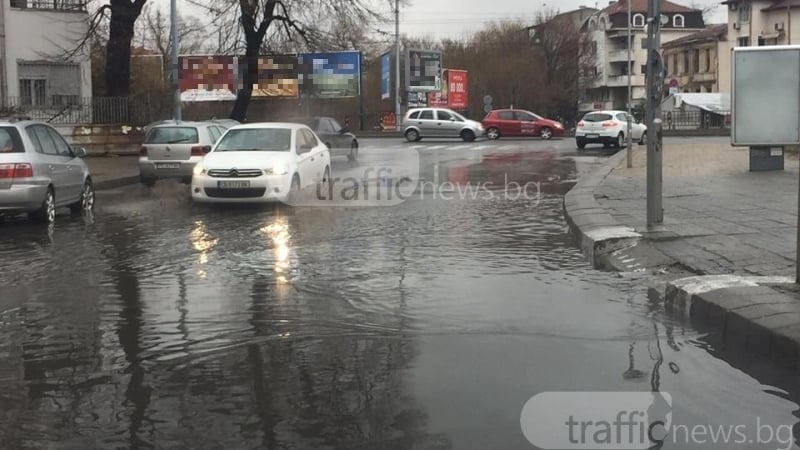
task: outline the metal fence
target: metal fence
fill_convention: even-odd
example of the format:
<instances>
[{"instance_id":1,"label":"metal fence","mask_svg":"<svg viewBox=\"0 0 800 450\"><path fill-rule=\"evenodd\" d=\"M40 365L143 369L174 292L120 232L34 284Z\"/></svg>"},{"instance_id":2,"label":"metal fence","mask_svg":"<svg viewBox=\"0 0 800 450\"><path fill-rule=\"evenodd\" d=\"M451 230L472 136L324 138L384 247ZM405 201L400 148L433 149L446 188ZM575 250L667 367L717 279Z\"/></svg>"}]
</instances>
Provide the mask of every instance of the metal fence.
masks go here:
<instances>
[{"instance_id":1,"label":"metal fence","mask_svg":"<svg viewBox=\"0 0 800 450\"><path fill-rule=\"evenodd\" d=\"M730 127L730 113L726 111L715 113L703 110L691 111L679 111L668 111L662 112L662 118L665 129L672 130L716 129L726 128Z\"/></svg>"},{"instance_id":2,"label":"metal fence","mask_svg":"<svg viewBox=\"0 0 800 450\"><path fill-rule=\"evenodd\" d=\"M80 98L69 96L51 96L47 102L34 101L30 98L8 98L3 109L4 115L17 115L57 125L78 124L115 125L119 124L142 125L155 121L169 118L171 114L171 100L169 96L148 95L132 97L108 97Z\"/></svg>"}]
</instances>

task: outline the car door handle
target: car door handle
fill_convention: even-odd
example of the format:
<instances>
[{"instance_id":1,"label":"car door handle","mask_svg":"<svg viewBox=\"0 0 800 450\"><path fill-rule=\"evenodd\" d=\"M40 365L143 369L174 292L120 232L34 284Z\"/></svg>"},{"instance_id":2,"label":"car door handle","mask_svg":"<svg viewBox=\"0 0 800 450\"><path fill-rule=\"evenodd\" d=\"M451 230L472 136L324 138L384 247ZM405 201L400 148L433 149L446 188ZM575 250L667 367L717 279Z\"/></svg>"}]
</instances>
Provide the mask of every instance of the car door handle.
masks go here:
<instances>
[{"instance_id":1,"label":"car door handle","mask_svg":"<svg viewBox=\"0 0 800 450\"><path fill-rule=\"evenodd\" d=\"M437 123L438 126L441 126L443 124L441 123Z\"/></svg>"},{"instance_id":2,"label":"car door handle","mask_svg":"<svg viewBox=\"0 0 800 450\"><path fill-rule=\"evenodd\" d=\"M312 162L316 159L312 157L311 159L310 157L310 161Z\"/></svg>"}]
</instances>

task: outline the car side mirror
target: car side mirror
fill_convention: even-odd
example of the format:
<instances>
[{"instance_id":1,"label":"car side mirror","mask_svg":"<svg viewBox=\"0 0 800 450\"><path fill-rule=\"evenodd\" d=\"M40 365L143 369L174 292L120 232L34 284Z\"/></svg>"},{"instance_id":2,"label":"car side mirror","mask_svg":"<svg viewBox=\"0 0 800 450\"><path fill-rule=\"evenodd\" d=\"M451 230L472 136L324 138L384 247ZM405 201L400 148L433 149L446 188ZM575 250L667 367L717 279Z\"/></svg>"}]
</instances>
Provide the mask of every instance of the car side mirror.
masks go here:
<instances>
[{"instance_id":1,"label":"car side mirror","mask_svg":"<svg viewBox=\"0 0 800 450\"><path fill-rule=\"evenodd\" d=\"M203 153L206 154L210 153L212 149L212 146L207 145L202 148Z\"/></svg>"},{"instance_id":2,"label":"car side mirror","mask_svg":"<svg viewBox=\"0 0 800 450\"><path fill-rule=\"evenodd\" d=\"M349 132L349 129L346 127L342 127L339 131L340 134L345 134Z\"/></svg>"},{"instance_id":3,"label":"car side mirror","mask_svg":"<svg viewBox=\"0 0 800 450\"><path fill-rule=\"evenodd\" d=\"M450 118L450 120L451 122L455 122L457 120L454 118Z\"/></svg>"},{"instance_id":4,"label":"car side mirror","mask_svg":"<svg viewBox=\"0 0 800 450\"><path fill-rule=\"evenodd\" d=\"M87 155L87 150L83 147L72 147L72 151L75 157L80 158L85 158Z\"/></svg>"}]
</instances>

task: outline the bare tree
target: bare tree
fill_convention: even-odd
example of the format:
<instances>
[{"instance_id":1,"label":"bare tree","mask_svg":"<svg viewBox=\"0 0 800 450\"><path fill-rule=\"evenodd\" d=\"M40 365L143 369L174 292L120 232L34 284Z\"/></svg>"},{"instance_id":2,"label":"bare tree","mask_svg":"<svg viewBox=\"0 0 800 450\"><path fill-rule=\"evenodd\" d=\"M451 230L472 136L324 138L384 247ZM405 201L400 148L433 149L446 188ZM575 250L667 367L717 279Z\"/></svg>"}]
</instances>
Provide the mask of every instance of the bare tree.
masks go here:
<instances>
[{"instance_id":1,"label":"bare tree","mask_svg":"<svg viewBox=\"0 0 800 450\"><path fill-rule=\"evenodd\" d=\"M721 4L722 3L702 4L695 1L690 3L690 8L702 11L703 20L708 24L712 15L717 11Z\"/></svg>"},{"instance_id":2,"label":"bare tree","mask_svg":"<svg viewBox=\"0 0 800 450\"><path fill-rule=\"evenodd\" d=\"M237 5L238 11L229 8L225 9L230 20L233 13L238 19L244 39L244 52L242 76L243 85L237 93L237 99L231 113L231 118L241 121L245 120L252 95L253 85L258 81L258 63L259 55L266 50L264 44L268 36L276 42L280 42L277 36L282 35L289 44L301 41L313 49L325 40L326 34L319 26L320 18L347 18L351 24L358 24L363 27L380 19L380 15L374 5L368 0L224 0L196 0L199 5L201 1L209 2L204 5L207 10L222 13L221 4L229 7L232 3Z\"/></svg>"},{"instance_id":3,"label":"bare tree","mask_svg":"<svg viewBox=\"0 0 800 450\"><path fill-rule=\"evenodd\" d=\"M169 17L162 12L160 8L149 5L143 14L142 28L138 33L142 47L156 51L161 58L166 82L171 77L170 60L172 52L170 24ZM178 36L178 54L190 54L200 52L204 45L204 38L203 33L206 27L195 17L179 15L177 22Z\"/></svg>"}]
</instances>

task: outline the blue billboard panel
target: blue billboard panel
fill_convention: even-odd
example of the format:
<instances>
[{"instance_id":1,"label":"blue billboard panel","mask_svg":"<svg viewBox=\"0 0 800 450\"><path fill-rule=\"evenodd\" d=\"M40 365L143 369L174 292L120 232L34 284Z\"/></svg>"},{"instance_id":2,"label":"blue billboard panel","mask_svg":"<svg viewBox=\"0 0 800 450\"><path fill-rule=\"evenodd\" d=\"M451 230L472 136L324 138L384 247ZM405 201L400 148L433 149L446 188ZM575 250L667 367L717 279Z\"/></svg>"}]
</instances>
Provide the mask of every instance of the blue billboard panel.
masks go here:
<instances>
[{"instance_id":1,"label":"blue billboard panel","mask_svg":"<svg viewBox=\"0 0 800 450\"><path fill-rule=\"evenodd\" d=\"M330 53L307 53L299 55L300 68L298 76L301 94L317 97L337 98L348 97L356 97L360 95L361 65L361 56L359 52L334 52Z\"/></svg>"},{"instance_id":2,"label":"blue billboard panel","mask_svg":"<svg viewBox=\"0 0 800 450\"><path fill-rule=\"evenodd\" d=\"M389 99L391 96L391 54L388 52L381 57L381 100Z\"/></svg>"}]
</instances>

